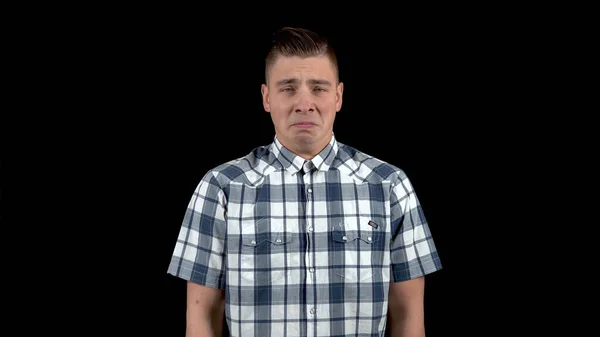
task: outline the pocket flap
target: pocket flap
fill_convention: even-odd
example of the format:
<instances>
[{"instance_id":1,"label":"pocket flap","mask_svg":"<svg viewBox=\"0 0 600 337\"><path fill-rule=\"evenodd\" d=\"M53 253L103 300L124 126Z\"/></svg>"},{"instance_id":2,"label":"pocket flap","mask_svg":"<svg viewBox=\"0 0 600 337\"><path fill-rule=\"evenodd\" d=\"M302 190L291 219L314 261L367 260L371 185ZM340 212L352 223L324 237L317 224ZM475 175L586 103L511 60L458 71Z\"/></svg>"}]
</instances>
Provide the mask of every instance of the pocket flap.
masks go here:
<instances>
[{"instance_id":1,"label":"pocket flap","mask_svg":"<svg viewBox=\"0 0 600 337\"><path fill-rule=\"evenodd\" d=\"M355 241L360 240L366 243L370 244L378 241L380 236L379 233L370 231L343 230L336 230L338 229L332 231L332 237L334 241L342 243L346 243Z\"/></svg>"},{"instance_id":2,"label":"pocket flap","mask_svg":"<svg viewBox=\"0 0 600 337\"><path fill-rule=\"evenodd\" d=\"M283 245L290 242L292 240L288 237L282 232L276 233L262 233L256 234L252 236L246 237L243 241L243 245L249 247L258 247L264 244Z\"/></svg>"}]
</instances>

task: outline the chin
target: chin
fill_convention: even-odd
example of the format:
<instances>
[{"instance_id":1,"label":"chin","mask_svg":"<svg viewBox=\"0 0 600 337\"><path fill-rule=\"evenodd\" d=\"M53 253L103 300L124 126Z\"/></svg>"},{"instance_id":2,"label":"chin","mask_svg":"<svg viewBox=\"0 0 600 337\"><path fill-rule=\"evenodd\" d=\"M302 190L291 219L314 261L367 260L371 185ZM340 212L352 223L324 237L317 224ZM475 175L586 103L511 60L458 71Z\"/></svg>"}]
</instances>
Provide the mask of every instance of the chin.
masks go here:
<instances>
[{"instance_id":1,"label":"chin","mask_svg":"<svg viewBox=\"0 0 600 337\"><path fill-rule=\"evenodd\" d=\"M316 136L316 135L305 133L303 134L297 134L294 138L297 142L305 144L311 144L315 142L317 137Z\"/></svg>"}]
</instances>

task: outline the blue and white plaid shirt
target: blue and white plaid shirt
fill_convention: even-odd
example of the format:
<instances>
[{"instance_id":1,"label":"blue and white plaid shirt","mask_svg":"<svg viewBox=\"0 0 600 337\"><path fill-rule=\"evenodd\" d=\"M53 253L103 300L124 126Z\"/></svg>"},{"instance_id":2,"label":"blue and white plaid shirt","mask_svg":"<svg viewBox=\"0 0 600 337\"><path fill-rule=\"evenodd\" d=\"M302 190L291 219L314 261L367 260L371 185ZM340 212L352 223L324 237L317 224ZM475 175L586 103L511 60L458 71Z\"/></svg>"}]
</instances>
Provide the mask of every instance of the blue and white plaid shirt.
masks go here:
<instances>
[{"instance_id":1,"label":"blue and white plaid shirt","mask_svg":"<svg viewBox=\"0 0 600 337\"><path fill-rule=\"evenodd\" d=\"M221 165L209 171L199 183L189 203L168 270L170 274L199 284L225 290L226 309L225 314L231 336L251 337L286 336L384 336L387 316L389 283L412 279L442 269L430 231L411 183L402 170L341 143L333 136L328 146L309 162L283 147L276 137L271 145L256 148L248 155Z\"/></svg>"}]
</instances>

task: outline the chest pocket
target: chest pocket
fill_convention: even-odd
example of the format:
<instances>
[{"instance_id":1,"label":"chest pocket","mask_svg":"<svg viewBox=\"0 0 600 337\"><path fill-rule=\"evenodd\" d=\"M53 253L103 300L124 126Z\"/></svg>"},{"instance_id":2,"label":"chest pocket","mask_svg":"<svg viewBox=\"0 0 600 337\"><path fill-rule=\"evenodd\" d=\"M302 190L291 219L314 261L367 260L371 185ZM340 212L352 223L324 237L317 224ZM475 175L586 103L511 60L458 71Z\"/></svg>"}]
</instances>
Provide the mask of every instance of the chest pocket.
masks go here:
<instances>
[{"instance_id":1,"label":"chest pocket","mask_svg":"<svg viewBox=\"0 0 600 337\"><path fill-rule=\"evenodd\" d=\"M382 264L384 260L385 237L380 225L377 229L368 225L369 219L361 219L358 221L353 221L341 222L337 225L332 227L330 232L331 240L331 262L334 269L334 273L346 281L354 282L367 281L372 280L373 282L382 280Z\"/></svg>"},{"instance_id":2,"label":"chest pocket","mask_svg":"<svg viewBox=\"0 0 600 337\"><path fill-rule=\"evenodd\" d=\"M281 222L271 219L261 219L253 225L243 229L242 238L242 244L240 248L240 275L244 285L252 286L255 285L266 285L284 281L285 276L289 274L290 269L288 248L292 236L286 235Z\"/></svg>"}]
</instances>

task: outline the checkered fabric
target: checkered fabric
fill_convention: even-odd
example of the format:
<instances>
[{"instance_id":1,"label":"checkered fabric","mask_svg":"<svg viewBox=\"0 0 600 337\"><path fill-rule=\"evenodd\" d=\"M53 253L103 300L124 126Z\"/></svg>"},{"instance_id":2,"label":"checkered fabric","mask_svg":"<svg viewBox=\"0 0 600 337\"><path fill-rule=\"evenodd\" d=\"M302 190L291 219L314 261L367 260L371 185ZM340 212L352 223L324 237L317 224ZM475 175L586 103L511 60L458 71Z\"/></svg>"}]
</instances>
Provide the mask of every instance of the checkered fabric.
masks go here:
<instances>
[{"instance_id":1,"label":"checkered fabric","mask_svg":"<svg viewBox=\"0 0 600 337\"><path fill-rule=\"evenodd\" d=\"M206 173L193 193L187 208L167 273L206 286L225 290L226 309L225 315L231 336L251 337L286 336L384 336L387 316L389 284L426 275L442 268L428 225L410 181L401 169L336 141L333 133L330 144L311 160L305 160L283 147L276 136L271 145L258 147L245 156L218 166Z\"/></svg>"}]
</instances>

